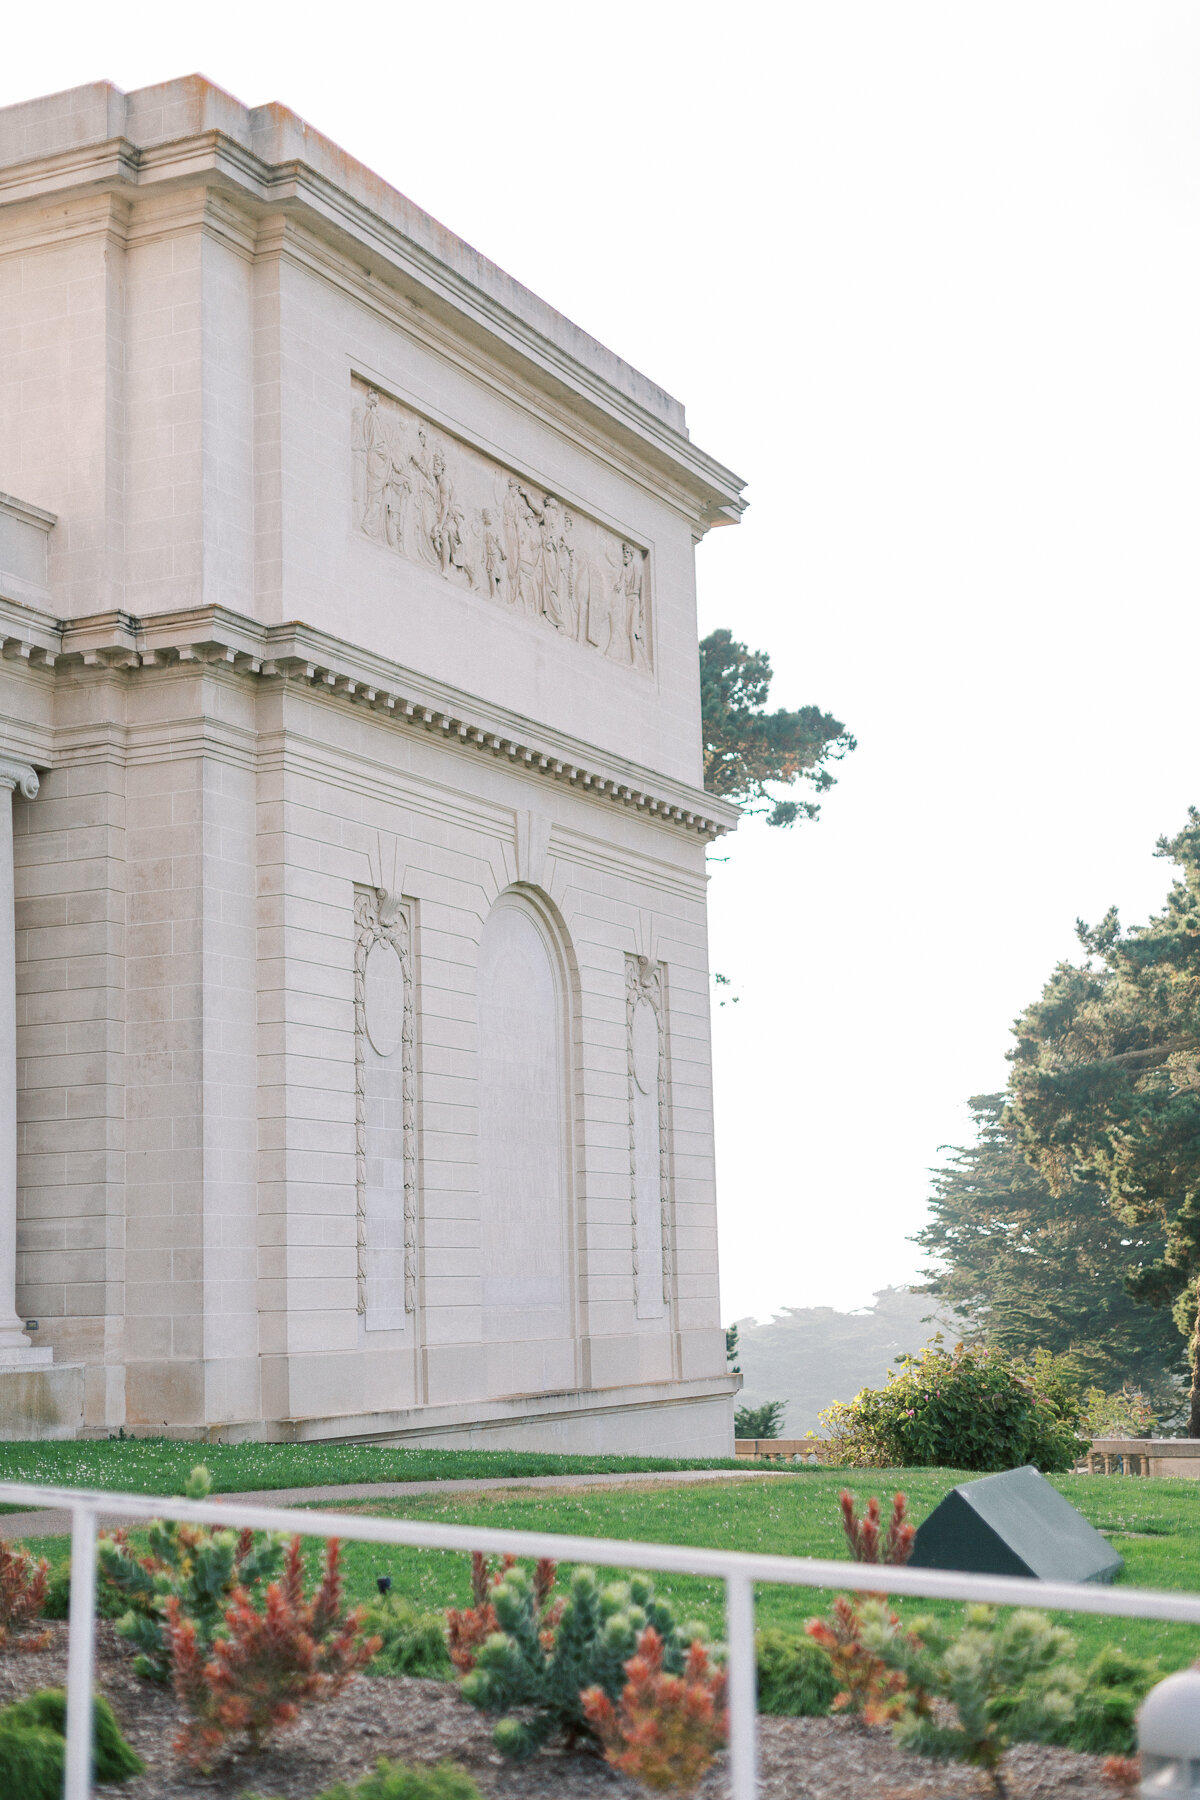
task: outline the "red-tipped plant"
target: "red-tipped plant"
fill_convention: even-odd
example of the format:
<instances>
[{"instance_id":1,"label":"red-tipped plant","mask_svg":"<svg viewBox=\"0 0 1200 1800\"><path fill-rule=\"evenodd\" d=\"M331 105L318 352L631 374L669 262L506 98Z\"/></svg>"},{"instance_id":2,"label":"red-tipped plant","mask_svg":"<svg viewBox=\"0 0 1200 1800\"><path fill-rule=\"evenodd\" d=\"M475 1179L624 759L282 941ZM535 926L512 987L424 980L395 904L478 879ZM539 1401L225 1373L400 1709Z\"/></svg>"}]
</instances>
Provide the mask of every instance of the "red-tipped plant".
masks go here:
<instances>
[{"instance_id":1,"label":"red-tipped plant","mask_svg":"<svg viewBox=\"0 0 1200 1800\"><path fill-rule=\"evenodd\" d=\"M728 1737L724 1671L711 1669L703 1644L692 1642L682 1676L663 1673L663 1643L654 1627L647 1627L639 1637L636 1655L625 1664L627 1682L617 1708L599 1686L588 1689L581 1696L586 1717L604 1747L608 1762L653 1791L693 1792Z\"/></svg>"},{"instance_id":2,"label":"red-tipped plant","mask_svg":"<svg viewBox=\"0 0 1200 1800\"><path fill-rule=\"evenodd\" d=\"M1140 1779L1140 1763L1137 1757L1128 1757L1117 1755L1110 1755L1104 1761L1101 1772L1104 1779L1125 1790L1131 1790L1136 1787Z\"/></svg>"},{"instance_id":3,"label":"red-tipped plant","mask_svg":"<svg viewBox=\"0 0 1200 1800\"><path fill-rule=\"evenodd\" d=\"M860 1717L867 1724L879 1724L899 1719L907 1709L906 1694L908 1684L904 1673L891 1667L862 1641L864 1617L858 1606L845 1596L836 1597L827 1620L809 1620L805 1632L829 1654L839 1691L833 1701L833 1711L847 1711ZM899 1620L881 1597L869 1597L865 1610L886 1621L889 1631L899 1632ZM920 1713L928 1710L923 1695L908 1696ZM919 1641L909 1636L914 1645Z\"/></svg>"},{"instance_id":4,"label":"red-tipped plant","mask_svg":"<svg viewBox=\"0 0 1200 1800\"><path fill-rule=\"evenodd\" d=\"M26 1552L0 1538L0 1646L31 1652L44 1650L50 1642L50 1632L46 1629L32 1637L27 1635L33 1623L39 1617L46 1597L48 1565L44 1559L36 1560Z\"/></svg>"},{"instance_id":5,"label":"red-tipped plant","mask_svg":"<svg viewBox=\"0 0 1200 1800\"><path fill-rule=\"evenodd\" d=\"M902 1566L908 1562L915 1546L916 1530L907 1517L907 1500L903 1493L896 1492L886 1534L881 1540L880 1501L875 1497L871 1497L861 1520L856 1514L852 1495L844 1488L839 1495L844 1530L852 1558L860 1563Z\"/></svg>"},{"instance_id":6,"label":"red-tipped plant","mask_svg":"<svg viewBox=\"0 0 1200 1800\"><path fill-rule=\"evenodd\" d=\"M233 1736L243 1734L252 1750L259 1750L273 1732L294 1721L303 1707L335 1697L376 1652L382 1640L362 1636L362 1609L343 1612L338 1540L328 1542L322 1580L310 1601L304 1596L304 1565L298 1536L288 1547L282 1579L267 1586L264 1613L256 1611L244 1589L235 1590L225 1617L226 1636L213 1642L210 1661L202 1660L194 1622L182 1617L178 1600L172 1596L166 1614L175 1695L192 1716L175 1743L182 1755L205 1767Z\"/></svg>"},{"instance_id":7,"label":"red-tipped plant","mask_svg":"<svg viewBox=\"0 0 1200 1800\"><path fill-rule=\"evenodd\" d=\"M474 1552L471 1558L472 1607L460 1610L450 1607L446 1615L448 1649L452 1664L464 1675L474 1668L478 1651L487 1638L499 1630L499 1623L490 1596L516 1562L512 1556L505 1556L495 1571L484 1553ZM546 1593L554 1584L556 1564L545 1559L537 1564L537 1580L547 1580L542 1571L549 1570Z\"/></svg>"}]
</instances>

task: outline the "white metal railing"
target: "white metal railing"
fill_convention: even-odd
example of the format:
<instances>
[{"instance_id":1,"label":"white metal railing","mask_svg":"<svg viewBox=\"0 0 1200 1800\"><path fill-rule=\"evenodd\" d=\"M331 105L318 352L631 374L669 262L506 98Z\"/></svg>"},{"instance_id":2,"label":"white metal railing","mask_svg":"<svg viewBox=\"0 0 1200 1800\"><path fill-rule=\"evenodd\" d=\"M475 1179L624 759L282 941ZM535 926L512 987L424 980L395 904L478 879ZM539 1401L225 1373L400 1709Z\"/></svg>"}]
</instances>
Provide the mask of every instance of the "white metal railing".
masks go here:
<instances>
[{"instance_id":1,"label":"white metal railing","mask_svg":"<svg viewBox=\"0 0 1200 1800\"><path fill-rule=\"evenodd\" d=\"M479 1551L621 1568L637 1568L723 1580L726 1592L730 1800L754 1800L757 1788L757 1722L754 1635L754 1585L758 1583L968 1601L1200 1624L1200 1595L798 1558L585 1537L242 1504L236 1494L202 1501L133 1495L0 1482L0 1503L72 1511L65 1800L90 1800L97 1521L104 1515L134 1521L164 1518L216 1527L228 1525L444 1551Z\"/></svg>"}]
</instances>

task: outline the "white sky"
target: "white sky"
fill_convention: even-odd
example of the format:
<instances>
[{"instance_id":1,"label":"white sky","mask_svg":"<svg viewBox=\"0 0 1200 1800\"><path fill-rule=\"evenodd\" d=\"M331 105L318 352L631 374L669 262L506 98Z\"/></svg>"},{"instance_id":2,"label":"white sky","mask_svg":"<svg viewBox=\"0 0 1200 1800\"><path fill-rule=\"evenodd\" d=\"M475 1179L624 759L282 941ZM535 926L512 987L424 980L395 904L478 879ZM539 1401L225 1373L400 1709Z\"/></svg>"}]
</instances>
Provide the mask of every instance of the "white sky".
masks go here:
<instances>
[{"instance_id":1,"label":"white sky","mask_svg":"<svg viewBox=\"0 0 1200 1800\"><path fill-rule=\"evenodd\" d=\"M1131 920L1160 903L1168 872L1150 853L1200 795L1195 658L1200 365L1200 6L1142 0L790 0L786 6L608 2L535 8L458 1L302 9L243 5L10 7L0 48L0 105L107 76L126 89L199 70L249 103L283 101L685 401L694 438L749 479L752 508L740 529L715 533L699 551L701 618L772 654L775 704L820 703L860 736L817 827L741 830L712 879L712 959L741 997L714 1014L725 1318L806 1304L861 1305L878 1285L907 1278L938 1144L963 1137L965 1097L1003 1083L1008 1026L1073 942L1072 922L1117 902Z\"/></svg>"}]
</instances>

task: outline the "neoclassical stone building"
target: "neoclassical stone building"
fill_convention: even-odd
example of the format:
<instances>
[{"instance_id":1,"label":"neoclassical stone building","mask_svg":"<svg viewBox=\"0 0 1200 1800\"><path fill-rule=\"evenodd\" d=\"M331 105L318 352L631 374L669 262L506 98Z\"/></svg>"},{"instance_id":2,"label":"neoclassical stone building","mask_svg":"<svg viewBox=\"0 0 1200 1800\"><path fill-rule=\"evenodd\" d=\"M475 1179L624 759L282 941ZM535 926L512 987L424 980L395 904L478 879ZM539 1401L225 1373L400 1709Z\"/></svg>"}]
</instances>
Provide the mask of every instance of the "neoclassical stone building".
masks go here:
<instances>
[{"instance_id":1,"label":"neoclassical stone building","mask_svg":"<svg viewBox=\"0 0 1200 1800\"><path fill-rule=\"evenodd\" d=\"M357 1438L708 1454L731 1446L731 1391L718 1315L705 910L705 845L735 814L702 790L693 556L707 529L740 516L740 482L690 442L682 407L280 106L250 109L198 78L126 94L102 83L0 111L0 1435L164 1430L191 1437Z\"/></svg>"}]
</instances>

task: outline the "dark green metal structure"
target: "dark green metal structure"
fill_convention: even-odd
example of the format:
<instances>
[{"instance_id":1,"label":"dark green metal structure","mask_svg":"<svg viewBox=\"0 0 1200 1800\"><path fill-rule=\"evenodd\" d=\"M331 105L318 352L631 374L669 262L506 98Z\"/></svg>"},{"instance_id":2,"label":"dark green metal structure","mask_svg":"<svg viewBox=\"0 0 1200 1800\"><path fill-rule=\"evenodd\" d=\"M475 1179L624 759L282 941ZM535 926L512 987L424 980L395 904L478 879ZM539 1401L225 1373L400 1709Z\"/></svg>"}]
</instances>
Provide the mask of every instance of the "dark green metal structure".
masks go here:
<instances>
[{"instance_id":1,"label":"dark green metal structure","mask_svg":"<svg viewBox=\"0 0 1200 1800\"><path fill-rule=\"evenodd\" d=\"M919 1527L911 1566L1057 1580L1110 1582L1124 1562L1081 1514L1031 1465L961 1484L951 1491Z\"/></svg>"}]
</instances>

